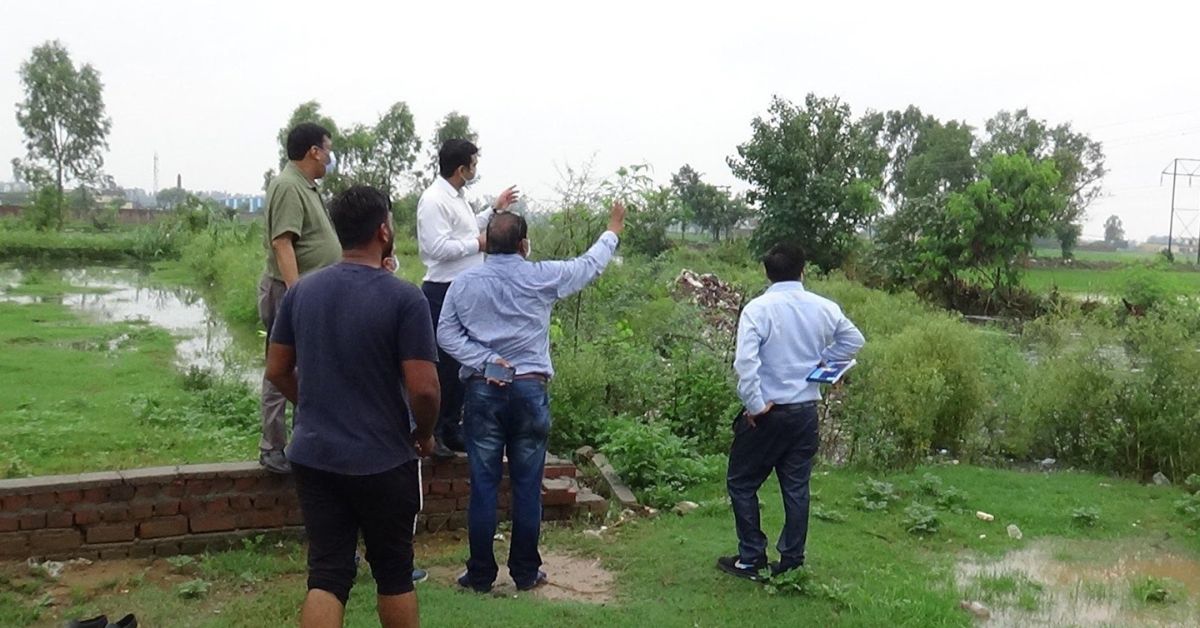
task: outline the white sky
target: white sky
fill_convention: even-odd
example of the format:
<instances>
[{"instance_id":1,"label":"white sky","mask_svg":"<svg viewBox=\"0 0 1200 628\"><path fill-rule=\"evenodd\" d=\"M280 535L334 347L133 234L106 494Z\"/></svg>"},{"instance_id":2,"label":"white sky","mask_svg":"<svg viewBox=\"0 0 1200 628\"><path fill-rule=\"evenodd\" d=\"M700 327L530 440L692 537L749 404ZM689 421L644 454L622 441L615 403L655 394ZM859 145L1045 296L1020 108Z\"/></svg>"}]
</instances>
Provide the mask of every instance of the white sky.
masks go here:
<instances>
[{"instance_id":1,"label":"white sky","mask_svg":"<svg viewBox=\"0 0 1200 628\"><path fill-rule=\"evenodd\" d=\"M24 153L13 107L22 96L17 71L34 46L55 37L67 44L76 62L90 62L101 72L113 128L105 168L123 186L152 188L153 153L160 155L160 186L168 187L179 172L187 189L257 192L263 171L276 163L276 134L297 104L315 98L339 124L370 123L394 101L407 101L426 142L437 120L453 108L468 114L480 136L484 189L516 183L536 199L550 199L560 166L594 161L594 171L604 175L622 164L648 162L661 180L687 162L713 182L740 188L724 161L749 134L749 121L765 110L773 93L798 102L809 92L842 96L859 112L917 105L930 114L978 125L998 110L1029 107L1033 115L1054 122L1068 121L1106 143L1109 195L1092 206L1083 235L1100 238L1107 215L1120 215L1131 238L1167 232L1171 180L1160 185L1160 171L1175 157L1200 157L1200 90L1193 64L1200 3L1120 3L1121 9L1099 9L1096 2L724 2L711 9L701 2L560 1L456 2L254 1L4 0L0 16L0 103L11 108L0 119L0 179L8 179L7 161ZM1181 182L1178 205L1200 208L1199 180L1193 189Z\"/></svg>"}]
</instances>

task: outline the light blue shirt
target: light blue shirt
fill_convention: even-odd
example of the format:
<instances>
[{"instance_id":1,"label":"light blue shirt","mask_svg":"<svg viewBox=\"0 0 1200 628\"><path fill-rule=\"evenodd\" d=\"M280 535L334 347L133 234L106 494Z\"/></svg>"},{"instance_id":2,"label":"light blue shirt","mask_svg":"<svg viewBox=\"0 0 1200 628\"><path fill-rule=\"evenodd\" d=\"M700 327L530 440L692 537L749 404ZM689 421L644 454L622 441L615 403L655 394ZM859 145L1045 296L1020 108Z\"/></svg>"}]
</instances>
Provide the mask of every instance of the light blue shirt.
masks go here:
<instances>
[{"instance_id":1,"label":"light blue shirt","mask_svg":"<svg viewBox=\"0 0 1200 628\"><path fill-rule=\"evenodd\" d=\"M863 335L833 301L807 291L799 280L773 283L764 294L750 301L742 311L739 322L734 368L738 378L738 394L748 413L753 415L763 413L768 403L783 404L820 400L819 384L807 382L806 377L821 362L843 362L852 359L865 343Z\"/></svg>"},{"instance_id":2,"label":"light blue shirt","mask_svg":"<svg viewBox=\"0 0 1200 628\"><path fill-rule=\"evenodd\" d=\"M516 254L487 256L484 264L465 271L453 281L446 295L437 330L437 337L440 347L462 364L460 375L464 380L482 371L485 364L503 358L513 365L517 375L536 373L552 376L553 370L549 353L549 328L551 311L555 302L578 292L600 275L611 259L618 244L616 233L605 232L585 254L572 260L531 262Z\"/></svg>"}]
</instances>

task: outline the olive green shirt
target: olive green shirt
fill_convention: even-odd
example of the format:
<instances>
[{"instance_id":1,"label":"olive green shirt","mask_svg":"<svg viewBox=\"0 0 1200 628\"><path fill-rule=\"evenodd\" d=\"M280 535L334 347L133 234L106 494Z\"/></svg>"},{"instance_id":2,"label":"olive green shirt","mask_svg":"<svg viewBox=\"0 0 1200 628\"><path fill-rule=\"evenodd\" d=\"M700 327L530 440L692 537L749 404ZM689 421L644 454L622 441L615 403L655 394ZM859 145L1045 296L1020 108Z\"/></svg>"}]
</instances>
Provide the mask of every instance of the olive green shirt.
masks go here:
<instances>
[{"instance_id":1,"label":"olive green shirt","mask_svg":"<svg viewBox=\"0 0 1200 628\"><path fill-rule=\"evenodd\" d=\"M307 178L291 161L281 171L269 184L266 195L264 246L266 250L266 274L274 279L283 280L272 245L273 240L288 232L297 236L293 244L300 275L340 262L342 251L338 239L315 183Z\"/></svg>"}]
</instances>

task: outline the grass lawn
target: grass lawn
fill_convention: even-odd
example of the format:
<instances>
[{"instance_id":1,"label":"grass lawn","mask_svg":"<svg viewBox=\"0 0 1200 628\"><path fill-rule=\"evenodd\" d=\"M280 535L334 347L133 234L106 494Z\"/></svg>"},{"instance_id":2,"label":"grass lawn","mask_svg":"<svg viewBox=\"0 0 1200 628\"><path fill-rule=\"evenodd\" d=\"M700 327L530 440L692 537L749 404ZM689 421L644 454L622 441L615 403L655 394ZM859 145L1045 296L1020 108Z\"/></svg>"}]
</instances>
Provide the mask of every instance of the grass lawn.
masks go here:
<instances>
[{"instance_id":1,"label":"grass lawn","mask_svg":"<svg viewBox=\"0 0 1200 628\"><path fill-rule=\"evenodd\" d=\"M1047 293L1056 287L1062 293L1089 295L1104 295L1119 296L1124 286L1125 278L1123 269L1113 269L1109 270L1074 268L1034 268L1026 271L1022 284L1026 288L1035 292ZM1181 270L1155 270L1153 274L1160 279L1166 289L1172 293L1184 295L1200 295L1200 272Z\"/></svg>"},{"instance_id":2,"label":"grass lawn","mask_svg":"<svg viewBox=\"0 0 1200 628\"><path fill-rule=\"evenodd\" d=\"M1054 558L1075 565L1117 565L1127 547L1159 548L1196 566L1200 543L1171 505L1183 493L1170 487L1150 487L1085 473L1027 473L945 465L885 477L901 496L884 510L867 512L856 507L856 493L868 475L848 470L821 471L813 477L815 515L810 529L807 594L771 593L761 585L721 575L713 566L716 556L733 552L732 518L719 484L697 488L691 495L702 507L685 517L666 512L607 531L601 540L584 536L580 527L556 527L545 533L545 551L597 558L615 577L614 599L606 604L547 600L532 594L496 597L459 592L449 581L465 559L465 541L418 539L418 564L437 574L418 586L423 622L430 626L759 626L763 625L864 626L968 626L974 620L958 606L961 599L983 599L997 614L1009 606L1034 621L1057 603L1050 586L1007 573L992 574L972 582L956 580L956 564L969 558L986 561L1048 541L1086 544L1087 552L1055 551ZM55 626L68 617L106 612L113 616L135 611L146 626L294 626L304 587L303 548L290 544L279 547L262 545L199 557L193 565L145 560L93 565L54 581L31 575L23 563L0 566L0 625ZM1145 578L1132 572L1087 588L1127 614L1115 618L1117 626L1130 617L1178 624L1196 616L1200 582L1157 580L1173 594L1162 603L1147 602L1137 593L1146 590ZM915 500L934 506L933 492L958 495L962 513L938 508L939 531L925 537L909 534L906 510ZM348 626L376 626L371 583L364 566L348 609ZM765 529L773 541L782 520L778 489L772 480L762 490ZM918 486L927 472L940 478L942 487L924 494ZM1080 523L1075 510L1093 507L1092 526ZM1004 531L1009 522L1021 526L1024 540L1011 539ZM975 509L994 514L995 522L977 520Z\"/></svg>"},{"instance_id":3,"label":"grass lawn","mask_svg":"<svg viewBox=\"0 0 1200 628\"><path fill-rule=\"evenodd\" d=\"M1076 260L1088 262L1129 262L1153 260L1157 258L1157 253L1137 250L1121 251L1093 251L1076 249L1073 254ZM1056 248L1039 248L1035 250L1034 255L1039 258L1056 259L1061 259L1061 251Z\"/></svg>"},{"instance_id":4,"label":"grass lawn","mask_svg":"<svg viewBox=\"0 0 1200 628\"><path fill-rule=\"evenodd\" d=\"M174 366L176 340L165 330L140 322L94 322L55 299L68 287L58 280L27 272L23 283L7 290L9 295L32 302L0 302L0 434L0 476L10 477L249 458L255 449L257 404L245 385L219 385L187 379Z\"/></svg>"}]
</instances>

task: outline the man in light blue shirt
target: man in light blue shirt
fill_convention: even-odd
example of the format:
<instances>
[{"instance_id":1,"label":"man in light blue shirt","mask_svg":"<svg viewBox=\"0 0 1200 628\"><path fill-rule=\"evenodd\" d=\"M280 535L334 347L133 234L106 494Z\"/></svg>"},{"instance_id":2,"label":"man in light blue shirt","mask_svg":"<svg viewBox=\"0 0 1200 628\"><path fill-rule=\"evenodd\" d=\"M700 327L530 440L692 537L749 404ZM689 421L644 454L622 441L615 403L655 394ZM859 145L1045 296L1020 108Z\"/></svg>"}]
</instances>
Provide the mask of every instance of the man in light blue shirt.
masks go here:
<instances>
[{"instance_id":1,"label":"man in light blue shirt","mask_svg":"<svg viewBox=\"0 0 1200 628\"><path fill-rule=\"evenodd\" d=\"M512 535L508 566L518 590L529 590L546 582L538 547L542 514L541 489L550 424L547 382L554 375L549 353L549 325L553 303L579 291L601 274L615 252L624 224L625 209L618 203L612 207L608 229L584 255L568 261L529 262L530 244L524 218L514 213L494 214L486 231L487 257L483 265L472 268L457 276L446 294L436 335L441 348L462 365L460 375L467 382L463 425L470 468L470 497L468 516L470 555L465 573L457 580L461 586L483 593L490 590L498 572L493 550L503 456L507 452L512 494ZM488 371L488 365L510 369L507 374Z\"/></svg>"},{"instance_id":2,"label":"man in light blue shirt","mask_svg":"<svg viewBox=\"0 0 1200 628\"><path fill-rule=\"evenodd\" d=\"M774 575L804 565L809 509L809 482L812 464L819 445L817 405L820 399L819 385L805 380L817 365L850 361L861 348L865 339L836 303L805 290L802 281L806 257L798 246L777 244L762 260L771 285L766 292L746 305L740 316L734 366L738 379L738 393L745 409L734 422L734 435L727 475L727 488L731 499L739 545L739 555L719 558L717 567L733 575L756 579L760 571L768 566L766 551L767 539L760 527L757 491L774 469L782 488L786 521L778 543L780 562L769 565Z\"/></svg>"}]
</instances>

